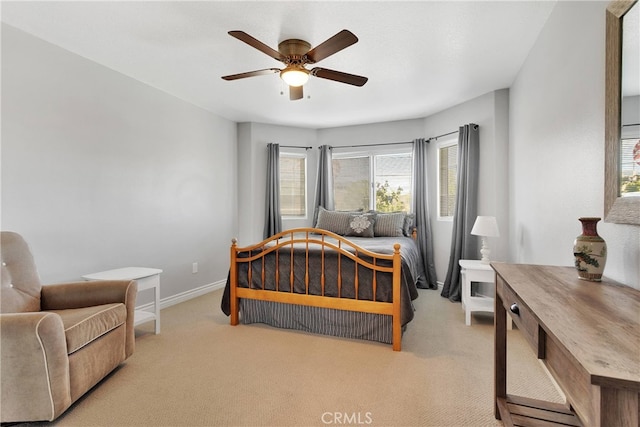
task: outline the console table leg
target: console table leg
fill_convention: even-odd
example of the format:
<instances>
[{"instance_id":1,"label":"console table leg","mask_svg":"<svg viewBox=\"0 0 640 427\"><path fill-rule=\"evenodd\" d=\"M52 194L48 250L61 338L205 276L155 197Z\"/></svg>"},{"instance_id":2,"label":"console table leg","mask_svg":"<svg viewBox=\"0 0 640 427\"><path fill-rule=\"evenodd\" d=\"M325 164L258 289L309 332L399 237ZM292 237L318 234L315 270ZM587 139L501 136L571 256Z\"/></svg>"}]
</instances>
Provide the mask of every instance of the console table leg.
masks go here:
<instances>
[{"instance_id":1,"label":"console table leg","mask_svg":"<svg viewBox=\"0 0 640 427\"><path fill-rule=\"evenodd\" d=\"M499 399L504 401L507 397L506 382L507 375L506 368L507 356L506 351L507 347L506 338L506 312L501 298L496 291L494 302L494 328L495 330L494 339L494 414L496 419L501 419L500 411L498 403Z\"/></svg>"},{"instance_id":2,"label":"console table leg","mask_svg":"<svg viewBox=\"0 0 640 427\"><path fill-rule=\"evenodd\" d=\"M600 389L600 405L599 409L600 417L600 425L603 427L614 427L631 426L635 427L640 425L640 420L639 393L634 390L616 389L602 386Z\"/></svg>"}]
</instances>

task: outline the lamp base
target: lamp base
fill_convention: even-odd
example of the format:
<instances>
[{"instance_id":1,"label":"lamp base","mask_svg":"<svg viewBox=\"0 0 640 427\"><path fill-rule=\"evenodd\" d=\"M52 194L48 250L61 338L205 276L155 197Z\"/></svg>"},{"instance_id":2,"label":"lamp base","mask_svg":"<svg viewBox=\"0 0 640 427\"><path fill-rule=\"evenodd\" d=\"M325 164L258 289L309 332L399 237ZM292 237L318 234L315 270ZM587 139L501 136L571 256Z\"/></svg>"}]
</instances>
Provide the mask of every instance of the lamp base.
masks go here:
<instances>
[{"instance_id":1,"label":"lamp base","mask_svg":"<svg viewBox=\"0 0 640 427\"><path fill-rule=\"evenodd\" d=\"M484 264L488 264L490 263L490 259L489 257L491 252L487 244L486 239L485 237L482 237L482 247L480 253L481 251L482 256L481 263Z\"/></svg>"}]
</instances>

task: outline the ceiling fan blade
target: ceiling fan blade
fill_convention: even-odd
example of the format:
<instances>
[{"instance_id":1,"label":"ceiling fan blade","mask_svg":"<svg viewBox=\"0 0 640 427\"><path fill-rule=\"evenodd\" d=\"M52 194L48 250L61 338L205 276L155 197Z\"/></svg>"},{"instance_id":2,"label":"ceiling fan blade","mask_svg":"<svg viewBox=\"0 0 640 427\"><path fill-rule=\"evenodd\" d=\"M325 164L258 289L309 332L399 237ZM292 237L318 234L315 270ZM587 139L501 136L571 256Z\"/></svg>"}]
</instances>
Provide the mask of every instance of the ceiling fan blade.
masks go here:
<instances>
[{"instance_id":1,"label":"ceiling fan blade","mask_svg":"<svg viewBox=\"0 0 640 427\"><path fill-rule=\"evenodd\" d=\"M346 29L341 31L324 42L310 50L306 55L310 63L314 63L326 58L338 52L343 49L356 43L359 39L352 33Z\"/></svg>"},{"instance_id":2,"label":"ceiling fan blade","mask_svg":"<svg viewBox=\"0 0 640 427\"><path fill-rule=\"evenodd\" d=\"M236 74L232 75L222 76L222 79L229 81L234 80L250 77L276 73L279 73L281 70L277 68L268 68L270 69L265 69L248 72Z\"/></svg>"},{"instance_id":3,"label":"ceiling fan blade","mask_svg":"<svg viewBox=\"0 0 640 427\"><path fill-rule=\"evenodd\" d=\"M290 96L290 100L295 100L302 99L303 97L303 86L290 86L289 88Z\"/></svg>"},{"instance_id":4,"label":"ceiling fan blade","mask_svg":"<svg viewBox=\"0 0 640 427\"><path fill-rule=\"evenodd\" d=\"M283 61L285 58L276 50L272 48L248 34L242 31L236 30L232 31L229 31L228 34L244 42L258 50L279 61Z\"/></svg>"},{"instance_id":5,"label":"ceiling fan blade","mask_svg":"<svg viewBox=\"0 0 640 427\"><path fill-rule=\"evenodd\" d=\"M316 67L310 70L310 74L317 77L335 81L352 85L361 87L368 81L367 77L360 76L346 73L329 69Z\"/></svg>"}]
</instances>

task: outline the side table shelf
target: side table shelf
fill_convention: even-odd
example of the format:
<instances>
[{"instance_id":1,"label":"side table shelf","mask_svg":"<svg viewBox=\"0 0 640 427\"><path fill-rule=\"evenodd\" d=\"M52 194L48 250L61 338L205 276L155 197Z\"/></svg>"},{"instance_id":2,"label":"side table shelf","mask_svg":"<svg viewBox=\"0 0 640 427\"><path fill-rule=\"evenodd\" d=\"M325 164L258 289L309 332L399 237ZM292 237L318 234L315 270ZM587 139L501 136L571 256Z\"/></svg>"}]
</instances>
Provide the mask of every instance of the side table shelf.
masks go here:
<instances>
[{"instance_id":1,"label":"side table shelf","mask_svg":"<svg viewBox=\"0 0 640 427\"><path fill-rule=\"evenodd\" d=\"M472 282L476 282L495 283L495 273L489 264L483 264L478 260L460 260L459 263L461 267L462 285L461 295L462 305L465 312L465 325L471 325L471 312L494 312L494 299L489 297L481 296L474 296L472 293Z\"/></svg>"},{"instance_id":2,"label":"side table shelf","mask_svg":"<svg viewBox=\"0 0 640 427\"><path fill-rule=\"evenodd\" d=\"M81 277L86 280L136 280L138 287L138 292L146 290L154 290L154 312L136 309L134 316L134 325L138 325L151 321L155 321L155 334L160 334L160 274L164 271L160 269L139 267L126 267L123 268L94 273L83 276Z\"/></svg>"},{"instance_id":3,"label":"side table shelf","mask_svg":"<svg viewBox=\"0 0 640 427\"><path fill-rule=\"evenodd\" d=\"M462 307L465 312L465 325L471 325L471 312L487 312L494 313L494 298L487 296L477 295L473 295L472 290L472 282L491 283L495 285L495 273L490 264L484 264L478 260L460 260L459 263L461 270L462 287L461 292ZM507 328L511 329L512 325L509 317L507 323Z\"/></svg>"}]
</instances>

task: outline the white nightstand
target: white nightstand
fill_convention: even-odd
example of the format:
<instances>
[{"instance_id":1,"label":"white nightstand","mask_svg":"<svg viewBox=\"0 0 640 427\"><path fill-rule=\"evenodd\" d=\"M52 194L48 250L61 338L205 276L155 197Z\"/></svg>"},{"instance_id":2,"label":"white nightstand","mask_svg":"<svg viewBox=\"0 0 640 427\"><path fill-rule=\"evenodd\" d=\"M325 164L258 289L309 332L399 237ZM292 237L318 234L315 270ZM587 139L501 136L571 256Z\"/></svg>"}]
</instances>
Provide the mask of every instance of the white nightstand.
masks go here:
<instances>
[{"instance_id":1,"label":"white nightstand","mask_svg":"<svg viewBox=\"0 0 640 427\"><path fill-rule=\"evenodd\" d=\"M86 280L136 280L138 288L138 292L150 289L154 289L154 308L153 312L142 310L136 310L134 316L134 325L138 325L150 321L155 321L155 333L160 334L160 280L159 275L164 271L160 269L137 267L127 267L81 276Z\"/></svg>"},{"instance_id":2,"label":"white nightstand","mask_svg":"<svg viewBox=\"0 0 640 427\"><path fill-rule=\"evenodd\" d=\"M462 285L461 295L463 308L465 312L465 325L471 325L471 312L494 312L494 298L486 296L472 295L472 282L495 283L495 272L489 264L483 264L478 260L460 260L459 263L461 267Z\"/></svg>"}]
</instances>

